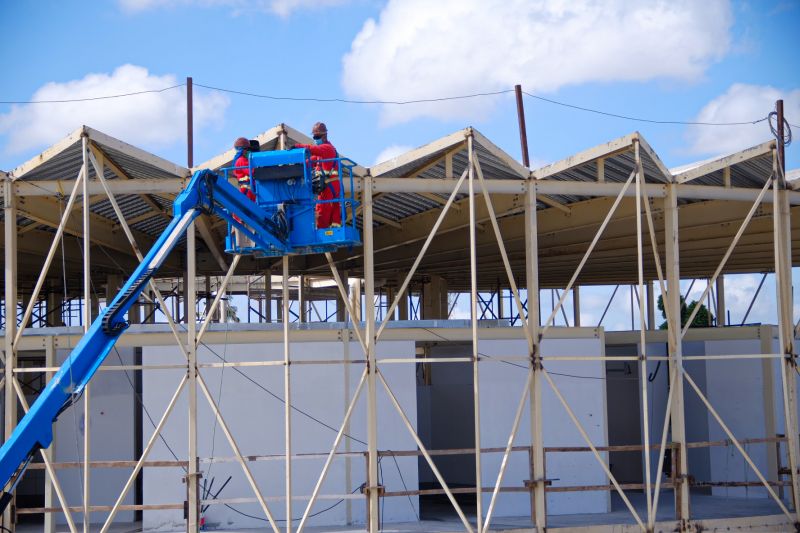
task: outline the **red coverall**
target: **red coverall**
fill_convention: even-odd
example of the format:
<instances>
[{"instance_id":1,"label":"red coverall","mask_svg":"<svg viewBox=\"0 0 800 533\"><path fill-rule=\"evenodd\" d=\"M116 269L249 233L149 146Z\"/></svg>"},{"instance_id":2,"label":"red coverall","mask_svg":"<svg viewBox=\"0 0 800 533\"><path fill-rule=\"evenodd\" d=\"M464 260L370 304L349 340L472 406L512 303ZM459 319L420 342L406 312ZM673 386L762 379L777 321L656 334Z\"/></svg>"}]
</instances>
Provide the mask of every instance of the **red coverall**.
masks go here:
<instances>
[{"instance_id":1,"label":"red coverall","mask_svg":"<svg viewBox=\"0 0 800 533\"><path fill-rule=\"evenodd\" d=\"M325 188L318 196L318 200L331 200L338 199L340 194L340 182L336 163L332 161L315 163L315 170L330 173ZM318 229L328 228L333 224L341 225L341 207L338 202L316 204L316 220ZM330 142L326 141L319 145L295 144L294 148L304 148L310 150L312 162L324 159L333 159L337 157L337 151Z\"/></svg>"},{"instance_id":2,"label":"red coverall","mask_svg":"<svg viewBox=\"0 0 800 533\"><path fill-rule=\"evenodd\" d=\"M239 185L240 191L248 197L252 201L257 200L251 188L249 168L237 168L232 172L237 179ZM247 152L242 152L242 155L235 160L234 165L236 167L249 167L249 160L247 157Z\"/></svg>"}]
</instances>

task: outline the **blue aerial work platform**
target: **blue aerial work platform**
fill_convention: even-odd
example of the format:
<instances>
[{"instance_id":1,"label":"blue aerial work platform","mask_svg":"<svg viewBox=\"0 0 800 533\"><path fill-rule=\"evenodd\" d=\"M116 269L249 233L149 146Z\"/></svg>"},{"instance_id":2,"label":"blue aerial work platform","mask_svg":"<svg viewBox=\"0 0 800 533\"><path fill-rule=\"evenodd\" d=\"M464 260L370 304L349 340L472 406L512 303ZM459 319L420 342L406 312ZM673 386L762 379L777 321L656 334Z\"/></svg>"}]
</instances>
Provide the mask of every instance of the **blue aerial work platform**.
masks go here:
<instances>
[{"instance_id":1,"label":"blue aerial work platform","mask_svg":"<svg viewBox=\"0 0 800 533\"><path fill-rule=\"evenodd\" d=\"M225 248L229 253L262 256L276 256L330 252L342 247L353 247L361 244L356 222L357 203L353 196L353 162L345 158L311 161L307 149L295 149L287 151L251 152L248 168L256 200L252 201L229 183L229 174L237 168L223 168L217 173L207 170L196 171L187 186L173 202L173 219L114 299L100 314L0 449L0 481L3 491L0 501L0 512L10 503L15 488L33 455L40 449L49 447L52 441L52 427L59 414L75 402L128 325L125 315L195 218L204 213L216 215L229 222ZM337 227L317 228L315 213L319 204L332 204L339 210L342 223ZM339 178L339 196L325 201L318 199L319 192L327 186L325 181ZM335 172L321 172L322 163L331 163Z\"/></svg>"}]
</instances>

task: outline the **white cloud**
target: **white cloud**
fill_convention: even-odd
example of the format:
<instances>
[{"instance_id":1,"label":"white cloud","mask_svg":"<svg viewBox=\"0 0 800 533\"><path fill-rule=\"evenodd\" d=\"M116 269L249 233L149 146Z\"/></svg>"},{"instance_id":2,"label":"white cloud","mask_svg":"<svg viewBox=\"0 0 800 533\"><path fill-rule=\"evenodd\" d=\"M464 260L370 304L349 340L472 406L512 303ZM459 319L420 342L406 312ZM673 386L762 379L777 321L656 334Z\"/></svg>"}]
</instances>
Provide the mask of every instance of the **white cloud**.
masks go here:
<instances>
[{"instance_id":1,"label":"white cloud","mask_svg":"<svg viewBox=\"0 0 800 533\"><path fill-rule=\"evenodd\" d=\"M705 105L693 121L718 123L752 121L761 118L774 109L776 99L784 99L784 111L787 121L795 123L800 122L800 88L789 90L782 90L769 86L762 86L743 84L734 84L724 93ZM734 152L772 139L769 126L764 122L753 125L729 126L692 126L686 131L691 153L717 155Z\"/></svg>"},{"instance_id":2,"label":"white cloud","mask_svg":"<svg viewBox=\"0 0 800 533\"><path fill-rule=\"evenodd\" d=\"M548 1L542 0L450 0L432 3L426 0L390 0L376 20L368 18L343 59L343 87L350 96L364 99L407 100L507 89L520 82L527 91L551 92L565 86L593 82L638 81L665 78L693 81L701 78L709 64L722 58L730 48L731 11L727 0L656 2L633 2L625 0ZM487 111L487 99L384 107L382 116L386 122L403 122L423 115L444 118L480 116L480 109Z\"/></svg>"},{"instance_id":3,"label":"white cloud","mask_svg":"<svg viewBox=\"0 0 800 533\"><path fill-rule=\"evenodd\" d=\"M347 0L272 0L268 2L270 10L276 14L283 17L288 17L293 11L312 8L316 9L344 4Z\"/></svg>"},{"instance_id":4,"label":"white cloud","mask_svg":"<svg viewBox=\"0 0 800 533\"><path fill-rule=\"evenodd\" d=\"M148 146L168 145L185 138L186 118L186 91L176 87L168 91L117 98L80 102L14 105L8 113L0 115L0 133L8 136L4 151L11 154L52 144L82 125L87 125L133 144ZM91 73L80 79L62 83L52 82L43 85L32 95L31 100L67 100L162 89L179 83L174 75L159 76L149 73L146 68L129 64L120 66L111 73ZM221 121L230 99L218 92L194 92L194 122L196 130Z\"/></svg>"},{"instance_id":5,"label":"white cloud","mask_svg":"<svg viewBox=\"0 0 800 533\"><path fill-rule=\"evenodd\" d=\"M753 306L747 318L747 323L761 322L766 323L776 323L775 288L773 275L768 275L754 303L753 298L761 282L762 274L727 274L725 278L725 299L726 307L730 312L732 323L737 324L741 322L751 302L753 302Z\"/></svg>"},{"instance_id":6,"label":"white cloud","mask_svg":"<svg viewBox=\"0 0 800 533\"><path fill-rule=\"evenodd\" d=\"M375 165L389 160L413 149L413 147L406 145L390 145L379 153L375 160Z\"/></svg>"},{"instance_id":7,"label":"white cloud","mask_svg":"<svg viewBox=\"0 0 800 533\"><path fill-rule=\"evenodd\" d=\"M126 11L132 13L167 7L168 8L182 6L198 7L202 8L225 7L230 8L235 16L243 13L255 10L274 14L284 18L288 17L295 11L305 9L315 9L344 4L349 0L118 0L120 6Z\"/></svg>"}]
</instances>

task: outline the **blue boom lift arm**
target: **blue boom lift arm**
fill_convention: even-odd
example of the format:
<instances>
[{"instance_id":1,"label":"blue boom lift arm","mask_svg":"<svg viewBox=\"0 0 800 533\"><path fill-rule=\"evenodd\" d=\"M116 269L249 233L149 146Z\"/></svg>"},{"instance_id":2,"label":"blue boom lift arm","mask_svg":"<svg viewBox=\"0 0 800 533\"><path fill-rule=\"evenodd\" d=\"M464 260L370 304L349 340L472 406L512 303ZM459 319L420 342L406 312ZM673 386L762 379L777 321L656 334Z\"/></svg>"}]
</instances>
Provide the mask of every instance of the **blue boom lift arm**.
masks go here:
<instances>
[{"instance_id":1,"label":"blue boom lift arm","mask_svg":"<svg viewBox=\"0 0 800 533\"><path fill-rule=\"evenodd\" d=\"M311 253L359 243L354 221L350 227L333 230L316 230L313 213L317 200L311 189L313 171L304 150L292 150L281 154L261 155L263 171L289 168L286 163L296 162L294 171L280 173L276 181L274 174L262 187L258 202L251 201L227 181L227 171L220 175L205 169L195 172L188 185L174 201L173 219L115 298L100 314L0 449L0 487L5 489L0 498L0 513L11 502L13 492L28 464L36 452L49 446L53 438L52 427L60 413L75 403L88 383L128 325L125 315L193 221L203 213L219 216L228 222L230 248L237 253L243 251L235 242L246 235L254 244L247 250L265 255L284 255L290 253ZM309 226L309 219L313 230L303 230L306 241L292 242L293 234ZM276 188L295 187L289 198L276 196ZM347 206L354 210L355 202L341 196L342 211ZM259 174L258 163L249 167L257 181Z\"/></svg>"}]
</instances>

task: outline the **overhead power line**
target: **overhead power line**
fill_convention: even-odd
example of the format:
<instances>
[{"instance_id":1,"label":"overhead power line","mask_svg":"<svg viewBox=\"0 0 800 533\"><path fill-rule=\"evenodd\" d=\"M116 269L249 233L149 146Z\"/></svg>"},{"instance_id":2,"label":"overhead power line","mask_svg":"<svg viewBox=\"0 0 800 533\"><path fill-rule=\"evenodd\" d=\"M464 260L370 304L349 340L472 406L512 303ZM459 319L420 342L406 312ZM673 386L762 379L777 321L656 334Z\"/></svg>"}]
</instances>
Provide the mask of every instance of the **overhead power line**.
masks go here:
<instances>
[{"instance_id":1,"label":"overhead power line","mask_svg":"<svg viewBox=\"0 0 800 533\"><path fill-rule=\"evenodd\" d=\"M452 101L501 95L514 92L514 89L509 89L452 96L403 100L363 100L340 98L288 96L256 93L207 85L194 82L195 86L231 94L278 101L329 103L339 103L369 105L403 105ZM655 124L672 125L736 126L757 124L768 120L767 116L755 120L735 122L713 122L651 119L620 114L581 106L560 101L523 91L526 96L555 105L590 113L631 121ZM115 99L145 94L160 93L185 86L185 82L160 89L149 90L103 96L68 99L38 100L22 101L0 101L0 104L53 104Z\"/></svg>"},{"instance_id":2,"label":"overhead power line","mask_svg":"<svg viewBox=\"0 0 800 533\"><path fill-rule=\"evenodd\" d=\"M566 103L536 95L523 91L524 94L532 98L553 104L583 111L632 121L660 124L693 125L722 126L753 125L767 120L767 116L756 120L740 122L726 122L722 123L690 121L658 120L635 117L608 112Z\"/></svg>"},{"instance_id":3,"label":"overhead power line","mask_svg":"<svg viewBox=\"0 0 800 533\"><path fill-rule=\"evenodd\" d=\"M152 93L160 93L184 86L185 86L185 82L180 84L171 86L160 89L146 90L119 94L80 98L70 99L46 100L16 101L0 101L0 104L48 104L67 103L91 101L113 99Z\"/></svg>"},{"instance_id":4,"label":"overhead power line","mask_svg":"<svg viewBox=\"0 0 800 533\"><path fill-rule=\"evenodd\" d=\"M307 101L325 103L373 104L396 105L403 105L421 103L428 103L457 100L488 96L494 96L513 92L513 89L502 90L498 91L477 93L446 97L429 98L409 100L360 100L336 98L304 97L279 96L253 93L210 86L200 84L195 82L193 85L213 90L229 93L254 97L273 100L292 101Z\"/></svg>"}]
</instances>

